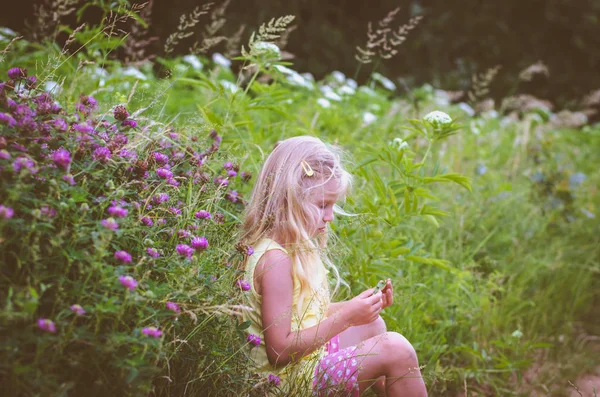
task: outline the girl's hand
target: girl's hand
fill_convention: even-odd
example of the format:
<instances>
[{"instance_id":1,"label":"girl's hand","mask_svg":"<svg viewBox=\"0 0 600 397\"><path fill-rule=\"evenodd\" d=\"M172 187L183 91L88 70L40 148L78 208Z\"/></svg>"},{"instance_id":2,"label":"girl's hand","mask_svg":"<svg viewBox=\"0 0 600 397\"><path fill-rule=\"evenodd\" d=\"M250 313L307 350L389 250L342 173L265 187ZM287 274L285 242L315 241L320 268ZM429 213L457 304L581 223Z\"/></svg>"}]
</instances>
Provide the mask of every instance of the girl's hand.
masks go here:
<instances>
[{"instance_id":1,"label":"girl's hand","mask_svg":"<svg viewBox=\"0 0 600 397\"><path fill-rule=\"evenodd\" d=\"M393 288L392 284L391 279L387 279L385 287L382 290L382 309L392 305L393 303Z\"/></svg>"},{"instance_id":2,"label":"girl's hand","mask_svg":"<svg viewBox=\"0 0 600 397\"><path fill-rule=\"evenodd\" d=\"M346 303L343 309L349 323L353 326L368 324L377 319L382 308L382 292L380 291L373 295L372 294L374 289L370 288Z\"/></svg>"}]
</instances>

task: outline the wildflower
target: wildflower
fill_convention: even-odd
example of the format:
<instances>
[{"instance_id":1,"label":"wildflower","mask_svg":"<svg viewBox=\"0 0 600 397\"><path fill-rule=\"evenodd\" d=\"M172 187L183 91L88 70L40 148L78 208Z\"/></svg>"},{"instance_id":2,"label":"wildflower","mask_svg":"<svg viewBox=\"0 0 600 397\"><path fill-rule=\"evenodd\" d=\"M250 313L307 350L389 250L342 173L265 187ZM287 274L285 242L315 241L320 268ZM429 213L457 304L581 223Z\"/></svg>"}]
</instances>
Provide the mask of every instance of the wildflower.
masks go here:
<instances>
[{"instance_id":1,"label":"wildflower","mask_svg":"<svg viewBox=\"0 0 600 397\"><path fill-rule=\"evenodd\" d=\"M54 152L53 155L53 160L56 165L65 169L67 169L72 160L70 156L70 152L64 148L60 148Z\"/></svg>"},{"instance_id":2,"label":"wildflower","mask_svg":"<svg viewBox=\"0 0 600 397\"><path fill-rule=\"evenodd\" d=\"M24 78L27 77L27 70L24 68L15 67L8 70L8 77L13 80L19 80Z\"/></svg>"},{"instance_id":3,"label":"wildflower","mask_svg":"<svg viewBox=\"0 0 600 397\"><path fill-rule=\"evenodd\" d=\"M196 70L201 70L203 66L201 62L197 56L195 55L190 55L192 54L182 57L182 59L188 63Z\"/></svg>"},{"instance_id":4,"label":"wildflower","mask_svg":"<svg viewBox=\"0 0 600 397\"><path fill-rule=\"evenodd\" d=\"M100 221L100 224L106 228L113 231L117 230L119 226L113 217L106 219Z\"/></svg>"},{"instance_id":5,"label":"wildflower","mask_svg":"<svg viewBox=\"0 0 600 397\"><path fill-rule=\"evenodd\" d=\"M122 121L126 120L129 116L129 114L124 105L117 105L115 108L113 113L116 120Z\"/></svg>"},{"instance_id":6,"label":"wildflower","mask_svg":"<svg viewBox=\"0 0 600 397\"><path fill-rule=\"evenodd\" d=\"M240 178L241 178L243 182L248 182L251 178L252 177L251 173L244 171L243 170L240 174Z\"/></svg>"},{"instance_id":7,"label":"wildflower","mask_svg":"<svg viewBox=\"0 0 600 397\"><path fill-rule=\"evenodd\" d=\"M35 88L37 84L37 80L36 76L29 76L28 78L27 76L26 83L27 89L29 89L30 90Z\"/></svg>"},{"instance_id":8,"label":"wildflower","mask_svg":"<svg viewBox=\"0 0 600 397\"><path fill-rule=\"evenodd\" d=\"M225 194L225 198L233 203L236 203L238 200L238 192L234 190L233 190L231 191L230 191Z\"/></svg>"},{"instance_id":9,"label":"wildflower","mask_svg":"<svg viewBox=\"0 0 600 397\"><path fill-rule=\"evenodd\" d=\"M167 309L172 311L178 313L180 312L180 308L178 304L174 302L168 301L166 303L166 307Z\"/></svg>"},{"instance_id":10,"label":"wildflower","mask_svg":"<svg viewBox=\"0 0 600 397\"><path fill-rule=\"evenodd\" d=\"M258 41L253 44L252 48L255 55L261 56L267 59L278 60L281 58L281 53L280 49L276 44L269 42L262 41Z\"/></svg>"},{"instance_id":11,"label":"wildflower","mask_svg":"<svg viewBox=\"0 0 600 397\"><path fill-rule=\"evenodd\" d=\"M125 287L132 291L136 288L138 284L136 280L131 276L128 276L123 275L119 276L119 282Z\"/></svg>"},{"instance_id":12,"label":"wildflower","mask_svg":"<svg viewBox=\"0 0 600 397\"><path fill-rule=\"evenodd\" d=\"M160 257L160 253L154 248L147 248L147 251L148 255L152 257L152 258L156 258Z\"/></svg>"},{"instance_id":13,"label":"wildflower","mask_svg":"<svg viewBox=\"0 0 600 397\"><path fill-rule=\"evenodd\" d=\"M249 334L247 338L248 342L253 345L256 346L260 345L261 341L261 338L258 336L254 334Z\"/></svg>"},{"instance_id":14,"label":"wildflower","mask_svg":"<svg viewBox=\"0 0 600 397\"><path fill-rule=\"evenodd\" d=\"M188 258L191 258L194 252L193 248L186 244L178 244L176 248L177 253Z\"/></svg>"},{"instance_id":15,"label":"wildflower","mask_svg":"<svg viewBox=\"0 0 600 397\"><path fill-rule=\"evenodd\" d=\"M188 231L183 229L179 229L181 230L178 230L178 237L183 238L189 238L191 235L192 234Z\"/></svg>"},{"instance_id":16,"label":"wildflower","mask_svg":"<svg viewBox=\"0 0 600 397\"><path fill-rule=\"evenodd\" d=\"M228 170L227 172L227 176L232 178L236 176L237 176L237 172L234 170Z\"/></svg>"},{"instance_id":17,"label":"wildflower","mask_svg":"<svg viewBox=\"0 0 600 397\"><path fill-rule=\"evenodd\" d=\"M162 335L162 331L161 331L157 328L153 326L151 327L147 327L143 328L142 333L148 336L155 337L153 338L158 338Z\"/></svg>"},{"instance_id":18,"label":"wildflower","mask_svg":"<svg viewBox=\"0 0 600 397\"><path fill-rule=\"evenodd\" d=\"M30 159L26 157L20 156L22 157L19 157L14 161L12 165L15 172L19 172L24 168L28 169L31 173L34 173L38 171L35 167L35 163Z\"/></svg>"},{"instance_id":19,"label":"wildflower","mask_svg":"<svg viewBox=\"0 0 600 397\"><path fill-rule=\"evenodd\" d=\"M0 219L8 219L12 218L14 214L14 210L10 207L4 206L5 205L0 205Z\"/></svg>"},{"instance_id":20,"label":"wildflower","mask_svg":"<svg viewBox=\"0 0 600 397\"><path fill-rule=\"evenodd\" d=\"M169 179L172 178L173 174L171 171L165 168L158 168L156 171L157 175L161 178L165 179Z\"/></svg>"},{"instance_id":21,"label":"wildflower","mask_svg":"<svg viewBox=\"0 0 600 397\"><path fill-rule=\"evenodd\" d=\"M6 113L0 113L0 124L2 124L6 125L10 127L15 127L16 125L16 121L10 114Z\"/></svg>"},{"instance_id":22,"label":"wildflower","mask_svg":"<svg viewBox=\"0 0 600 397\"><path fill-rule=\"evenodd\" d=\"M96 149L95 149L92 156L93 159L99 161L99 162L104 163L108 162L109 159L110 161L111 154L111 150L106 147L100 147Z\"/></svg>"},{"instance_id":23,"label":"wildflower","mask_svg":"<svg viewBox=\"0 0 600 397\"><path fill-rule=\"evenodd\" d=\"M78 315L84 315L86 312L81 305L77 304L74 304L70 306L70 309Z\"/></svg>"},{"instance_id":24,"label":"wildflower","mask_svg":"<svg viewBox=\"0 0 600 397\"><path fill-rule=\"evenodd\" d=\"M389 79L379 73L373 73L372 77L374 79L373 80L377 81L383 85L383 87L390 91L395 91L396 89L396 85Z\"/></svg>"},{"instance_id":25,"label":"wildflower","mask_svg":"<svg viewBox=\"0 0 600 397\"><path fill-rule=\"evenodd\" d=\"M169 200L169 195L165 193L160 193L155 196L154 195L153 201L156 203L154 204L159 204L165 202Z\"/></svg>"},{"instance_id":26,"label":"wildflower","mask_svg":"<svg viewBox=\"0 0 600 397\"><path fill-rule=\"evenodd\" d=\"M56 327L53 321L52 321L48 319L40 318L38 321L38 327L43 330L49 332L53 333L56 332Z\"/></svg>"},{"instance_id":27,"label":"wildflower","mask_svg":"<svg viewBox=\"0 0 600 397\"><path fill-rule=\"evenodd\" d=\"M175 187L178 187L180 184L177 180L173 178L169 178L167 181L168 184Z\"/></svg>"},{"instance_id":28,"label":"wildflower","mask_svg":"<svg viewBox=\"0 0 600 397\"><path fill-rule=\"evenodd\" d=\"M226 170L232 170L233 168L233 163L231 162L226 162L225 164L224 162L223 168Z\"/></svg>"},{"instance_id":29,"label":"wildflower","mask_svg":"<svg viewBox=\"0 0 600 397\"><path fill-rule=\"evenodd\" d=\"M137 123L135 120L127 119L129 120L124 120L121 124L121 126L126 127L135 128L137 127Z\"/></svg>"},{"instance_id":30,"label":"wildflower","mask_svg":"<svg viewBox=\"0 0 600 397\"><path fill-rule=\"evenodd\" d=\"M141 222L146 226L153 226L154 223L153 223L152 219L146 216L145 216L141 218Z\"/></svg>"},{"instance_id":31,"label":"wildflower","mask_svg":"<svg viewBox=\"0 0 600 397\"><path fill-rule=\"evenodd\" d=\"M229 182L227 178L223 178L225 177L218 175L220 176L215 177L213 181L215 185L220 186L228 186Z\"/></svg>"},{"instance_id":32,"label":"wildflower","mask_svg":"<svg viewBox=\"0 0 600 397\"><path fill-rule=\"evenodd\" d=\"M166 219L162 218L161 218L157 220L157 223L161 225L165 225L167 223Z\"/></svg>"},{"instance_id":33,"label":"wildflower","mask_svg":"<svg viewBox=\"0 0 600 397\"><path fill-rule=\"evenodd\" d=\"M250 256L254 254L254 250L252 246L248 246L246 252L248 256Z\"/></svg>"},{"instance_id":34,"label":"wildflower","mask_svg":"<svg viewBox=\"0 0 600 397\"><path fill-rule=\"evenodd\" d=\"M218 53L214 53L212 56L212 60L217 64L225 68L229 68L231 65L231 61L224 57L222 54Z\"/></svg>"},{"instance_id":35,"label":"wildflower","mask_svg":"<svg viewBox=\"0 0 600 397\"><path fill-rule=\"evenodd\" d=\"M439 111L434 111L429 113L423 117L424 120L430 123L436 128L447 125L452 123L452 121L451 117L447 114L443 112Z\"/></svg>"},{"instance_id":36,"label":"wildflower","mask_svg":"<svg viewBox=\"0 0 600 397\"><path fill-rule=\"evenodd\" d=\"M331 106L331 105L330 101L324 98L320 98L317 100L317 104L324 108L330 108Z\"/></svg>"},{"instance_id":37,"label":"wildflower","mask_svg":"<svg viewBox=\"0 0 600 397\"><path fill-rule=\"evenodd\" d=\"M72 186L76 184L76 183L72 175L65 175L61 178L70 185Z\"/></svg>"},{"instance_id":38,"label":"wildflower","mask_svg":"<svg viewBox=\"0 0 600 397\"><path fill-rule=\"evenodd\" d=\"M175 207L170 207L169 210L172 214L177 216L181 215L182 211L179 208Z\"/></svg>"},{"instance_id":39,"label":"wildflower","mask_svg":"<svg viewBox=\"0 0 600 397\"><path fill-rule=\"evenodd\" d=\"M269 374L268 378L268 382L275 385L275 386L279 386L280 384L280 378L277 376L273 374Z\"/></svg>"},{"instance_id":40,"label":"wildflower","mask_svg":"<svg viewBox=\"0 0 600 397\"><path fill-rule=\"evenodd\" d=\"M247 291L251 289L250 283L245 280L238 280L237 283L238 287L240 287L242 291Z\"/></svg>"},{"instance_id":41,"label":"wildflower","mask_svg":"<svg viewBox=\"0 0 600 397\"><path fill-rule=\"evenodd\" d=\"M364 112L363 115L362 120L363 118L363 123L366 125L368 125L374 122L377 118L373 113L368 112Z\"/></svg>"},{"instance_id":42,"label":"wildflower","mask_svg":"<svg viewBox=\"0 0 600 397\"><path fill-rule=\"evenodd\" d=\"M1 150L0 151L0 159L5 159L7 160L11 158L11 156L9 152L4 149L3 149Z\"/></svg>"},{"instance_id":43,"label":"wildflower","mask_svg":"<svg viewBox=\"0 0 600 397\"><path fill-rule=\"evenodd\" d=\"M214 222L218 224L223 224L224 222L224 214L220 213L221 212L217 212L215 213L214 214Z\"/></svg>"},{"instance_id":44,"label":"wildflower","mask_svg":"<svg viewBox=\"0 0 600 397\"><path fill-rule=\"evenodd\" d=\"M126 217L128 214L128 210L116 205L113 205L107 208L110 215L122 218Z\"/></svg>"},{"instance_id":45,"label":"wildflower","mask_svg":"<svg viewBox=\"0 0 600 397\"><path fill-rule=\"evenodd\" d=\"M389 144L390 146L394 147L399 150L408 149L409 147L407 142L402 139L398 137L397 137L390 141Z\"/></svg>"},{"instance_id":46,"label":"wildflower","mask_svg":"<svg viewBox=\"0 0 600 397\"><path fill-rule=\"evenodd\" d=\"M123 250L120 250L115 252L114 257L118 260L124 263L129 263L132 261L132 257L131 256L128 252Z\"/></svg>"},{"instance_id":47,"label":"wildflower","mask_svg":"<svg viewBox=\"0 0 600 397\"><path fill-rule=\"evenodd\" d=\"M46 205L45 205L40 208L40 214L46 217L51 218L55 216L56 214L56 210L53 208Z\"/></svg>"},{"instance_id":48,"label":"wildflower","mask_svg":"<svg viewBox=\"0 0 600 397\"><path fill-rule=\"evenodd\" d=\"M211 217L211 216L210 212L203 210L201 210L195 213L195 217L199 219L210 219Z\"/></svg>"},{"instance_id":49,"label":"wildflower","mask_svg":"<svg viewBox=\"0 0 600 397\"><path fill-rule=\"evenodd\" d=\"M170 158L166 155L159 152L154 152L153 155L154 158L157 163L161 165L165 165L168 163L169 159Z\"/></svg>"},{"instance_id":50,"label":"wildflower","mask_svg":"<svg viewBox=\"0 0 600 397\"><path fill-rule=\"evenodd\" d=\"M203 237L193 237L191 241L191 245L195 250L200 251L204 250L209 247L207 246L209 245L208 241L205 237L201 236Z\"/></svg>"}]
</instances>

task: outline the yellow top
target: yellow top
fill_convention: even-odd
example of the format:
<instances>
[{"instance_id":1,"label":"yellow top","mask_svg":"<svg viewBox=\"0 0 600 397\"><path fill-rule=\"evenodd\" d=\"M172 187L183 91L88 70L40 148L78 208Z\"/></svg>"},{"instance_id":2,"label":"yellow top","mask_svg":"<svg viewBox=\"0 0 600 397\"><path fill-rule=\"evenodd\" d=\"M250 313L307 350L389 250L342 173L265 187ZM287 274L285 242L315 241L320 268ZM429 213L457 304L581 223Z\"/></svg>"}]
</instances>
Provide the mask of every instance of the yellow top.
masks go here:
<instances>
[{"instance_id":1,"label":"yellow top","mask_svg":"<svg viewBox=\"0 0 600 397\"><path fill-rule=\"evenodd\" d=\"M254 272L256 265L264 253L276 249L288 253L281 245L269 238L263 238L254 247L254 253L248 258L245 269L245 280L250 284L251 289L245 293L246 303L252 310L243 312L244 321L250 320L251 324L247 331L248 333L260 336L261 340L260 345L250 349L249 356L254 362L257 371L262 373L266 376L271 373L279 376L281 380L280 390L285 390L289 388L301 387L294 378L298 375L303 376L306 382L304 375L312 375L317 363L325 354L324 347L320 348L293 364L278 368L273 367L269 362L266 351L262 321L261 307L262 297L254 288ZM293 306L291 324L292 332L315 326L325 318L330 299L327 278L328 271L320 260L314 266L317 271L320 282L316 284L319 288L311 294L306 294L303 301L301 310L298 310L298 303L300 299L300 283L293 272ZM295 257L293 266L297 266Z\"/></svg>"}]
</instances>

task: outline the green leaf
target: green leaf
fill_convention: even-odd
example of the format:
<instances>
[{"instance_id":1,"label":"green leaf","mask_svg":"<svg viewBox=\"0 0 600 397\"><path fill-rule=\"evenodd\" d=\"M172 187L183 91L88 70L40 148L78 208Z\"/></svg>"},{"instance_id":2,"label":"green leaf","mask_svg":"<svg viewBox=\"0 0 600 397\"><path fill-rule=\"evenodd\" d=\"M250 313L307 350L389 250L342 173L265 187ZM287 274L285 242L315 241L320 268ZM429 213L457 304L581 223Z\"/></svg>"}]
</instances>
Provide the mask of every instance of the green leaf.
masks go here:
<instances>
[{"instance_id":1,"label":"green leaf","mask_svg":"<svg viewBox=\"0 0 600 397\"><path fill-rule=\"evenodd\" d=\"M432 224L437 228L439 228L439 224L437 219L435 216L431 215L424 215L423 218L427 221Z\"/></svg>"},{"instance_id":2,"label":"green leaf","mask_svg":"<svg viewBox=\"0 0 600 397\"><path fill-rule=\"evenodd\" d=\"M450 272L454 272L456 270L449 266L450 262L445 260L440 259L428 258L417 256L410 255L405 257L408 260L415 262L434 266L439 268Z\"/></svg>"}]
</instances>

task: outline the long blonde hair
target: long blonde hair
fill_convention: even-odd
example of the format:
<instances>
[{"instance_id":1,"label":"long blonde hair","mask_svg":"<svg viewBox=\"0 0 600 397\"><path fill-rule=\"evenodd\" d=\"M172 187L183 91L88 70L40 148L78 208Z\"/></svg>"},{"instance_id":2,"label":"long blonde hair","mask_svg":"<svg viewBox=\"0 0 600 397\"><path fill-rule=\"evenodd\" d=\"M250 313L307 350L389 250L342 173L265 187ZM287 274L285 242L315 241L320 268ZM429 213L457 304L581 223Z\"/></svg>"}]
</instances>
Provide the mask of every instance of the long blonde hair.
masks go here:
<instances>
[{"instance_id":1,"label":"long blonde hair","mask_svg":"<svg viewBox=\"0 0 600 397\"><path fill-rule=\"evenodd\" d=\"M352 182L352 177L341 165L341 149L326 144L316 137L300 136L280 141L266 160L254 187L250 201L247 207L242 228L241 243L249 245L253 245L268 236L278 242L288 251L293 261L293 271L300 283L300 298L297 310L301 310L303 301L306 295L317 289L319 259L332 270L336 277L336 286L334 291L338 288L340 280L337 268L329 258L325 249L328 234L321 234L315 238L311 235L319 221L319 208L308 199L312 190L322 186L332 180L336 182L338 198L346 196ZM344 213L335 207L338 213Z\"/></svg>"}]
</instances>

